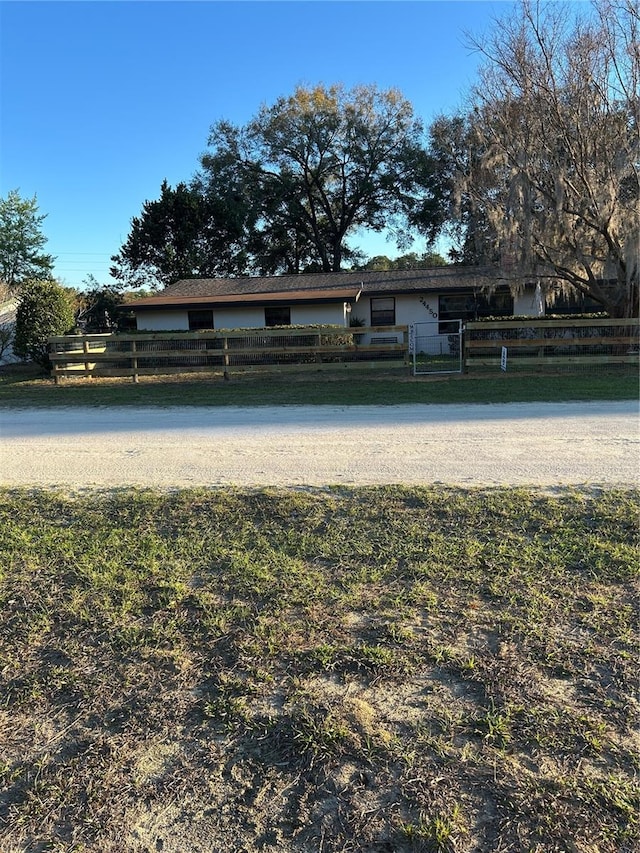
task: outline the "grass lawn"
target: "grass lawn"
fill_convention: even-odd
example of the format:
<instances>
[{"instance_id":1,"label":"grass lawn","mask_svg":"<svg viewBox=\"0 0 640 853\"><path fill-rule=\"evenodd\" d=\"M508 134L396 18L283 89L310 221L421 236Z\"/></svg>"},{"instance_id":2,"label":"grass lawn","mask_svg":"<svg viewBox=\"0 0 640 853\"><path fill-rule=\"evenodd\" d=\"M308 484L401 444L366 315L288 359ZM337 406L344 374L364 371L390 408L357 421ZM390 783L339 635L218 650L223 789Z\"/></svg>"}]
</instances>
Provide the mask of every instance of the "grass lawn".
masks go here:
<instances>
[{"instance_id":1,"label":"grass lawn","mask_svg":"<svg viewBox=\"0 0 640 853\"><path fill-rule=\"evenodd\" d=\"M343 370L336 366L336 373L254 373L234 375L226 382L220 374L187 374L179 376L141 377L139 384L132 383L130 379L66 379L58 387L32 370L17 369L0 371L0 407L38 407L81 405L136 406L249 406L306 404L311 405L381 405L423 403L490 403L633 399L638 397L638 377L636 371L618 371L587 374L526 375L505 373L490 376L460 375L414 378L405 370Z\"/></svg>"},{"instance_id":2,"label":"grass lawn","mask_svg":"<svg viewBox=\"0 0 640 853\"><path fill-rule=\"evenodd\" d=\"M410 851L632 853L639 840L636 580L640 493L633 491L536 491L395 487L293 491L194 490L169 493L130 490L80 495L5 490L0 496L0 848L5 853L49 850L106 853L244 851L406 853Z\"/></svg>"}]
</instances>

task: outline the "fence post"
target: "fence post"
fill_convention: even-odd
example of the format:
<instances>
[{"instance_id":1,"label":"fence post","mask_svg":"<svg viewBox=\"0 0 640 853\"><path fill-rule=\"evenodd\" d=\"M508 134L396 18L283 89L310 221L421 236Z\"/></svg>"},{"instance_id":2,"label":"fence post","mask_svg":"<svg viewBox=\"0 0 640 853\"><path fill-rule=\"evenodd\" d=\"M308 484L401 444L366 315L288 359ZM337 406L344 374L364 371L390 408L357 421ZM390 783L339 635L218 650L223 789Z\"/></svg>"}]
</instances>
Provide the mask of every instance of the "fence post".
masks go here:
<instances>
[{"instance_id":1,"label":"fence post","mask_svg":"<svg viewBox=\"0 0 640 853\"><path fill-rule=\"evenodd\" d=\"M57 360L52 361L52 372L54 380L54 384L57 385L60 383L60 378L58 362ZM58 348L57 343L49 343L49 352L53 354L58 352Z\"/></svg>"},{"instance_id":2,"label":"fence post","mask_svg":"<svg viewBox=\"0 0 640 853\"><path fill-rule=\"evenodd\" d=\"M136 356L134 355L131 360L133 373L132 374L132 378L134 383L139 383L139 377L137 372L138 368L138 361ZM137 352L136 340L131 340L131 350L133 354Z\"/></svg>"},{"instance_id":3,"label":"fence post","mask_svg":"<svg viewBox=\"0 0 640 853\"><path fill-rule=\"evenodd\" d=\"M228 338L225 336L223 339L224 364L224 373L223 375L225 380L229 381L229 374L228 370L229 366L228 343Z\"/></svg>"},{"instance_id":4,"label":"fence post","mask_svg":"<svg viewBox=\"0 0 640 853\"><path fill-rule=\"evenodd\" d=\"M88 357L89 349L89 343L86 337L83 341L83 353ZM84 363L85 374L85 378L90 375L89 370L90 372L90 367L89 362L87 357Z\"/></svg>"},{"instance_id":5,"label":"fence post","mask_svg":"<svg viewBox=\"0 0 640 853\"><path fill-rule=\"evenodd\" d=\"M466 354L465 350L466 344L466 336L467 330L464 322L460 321L459 341L460 353L460 373L463 374L468 372L468 368L466 364Z\"/></svg>"}]
</instances>

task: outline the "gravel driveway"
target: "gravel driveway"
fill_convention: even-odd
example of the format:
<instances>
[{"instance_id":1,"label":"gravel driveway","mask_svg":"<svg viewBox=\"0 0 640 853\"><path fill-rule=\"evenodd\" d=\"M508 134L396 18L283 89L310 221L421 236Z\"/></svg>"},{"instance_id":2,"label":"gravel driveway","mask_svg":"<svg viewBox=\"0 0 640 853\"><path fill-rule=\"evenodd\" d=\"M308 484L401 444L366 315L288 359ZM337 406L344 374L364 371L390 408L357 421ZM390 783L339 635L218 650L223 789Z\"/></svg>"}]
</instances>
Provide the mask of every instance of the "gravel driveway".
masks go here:
<instances>
[{"instance_id":1,"label":"gravel driveway","mask_svg":"<svg viewBox=\"0 0 640 853\"><path fill-rule=\"evenodd\" d=\"M232 484L243 486L291 486L339 484L442 483L465 485L639 485L639 453L638 405L635 401L552 404L360 406L301 406L257 408L90 408L1 410L0 415L0 481L6 486L112 487L126 485L169 487Z\"/></svg>"}]
</instances>

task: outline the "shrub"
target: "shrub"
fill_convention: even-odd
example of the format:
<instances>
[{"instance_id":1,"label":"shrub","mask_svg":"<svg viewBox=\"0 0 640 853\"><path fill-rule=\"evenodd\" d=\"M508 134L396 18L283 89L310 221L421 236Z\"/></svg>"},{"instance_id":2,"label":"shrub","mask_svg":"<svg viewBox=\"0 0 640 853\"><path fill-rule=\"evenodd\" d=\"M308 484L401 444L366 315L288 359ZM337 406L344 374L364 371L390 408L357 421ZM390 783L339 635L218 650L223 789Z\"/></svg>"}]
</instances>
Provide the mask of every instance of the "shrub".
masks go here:
<instances>
[{"instance_id":1,"label":"shrub","mask_svg":"<svg viewBox=\"0 0 640 853\"><path fill-rule=\"evenodd\" d=\"M62 287L54 281L31 281L24 284L21 289L17 311L13 351L21 358L34 361L45 369L51 369L51 364L48 354L47 342L48 336L64 334L70 331L74 324L74 310L68 295Z\"/></svg>"}]
</instances>

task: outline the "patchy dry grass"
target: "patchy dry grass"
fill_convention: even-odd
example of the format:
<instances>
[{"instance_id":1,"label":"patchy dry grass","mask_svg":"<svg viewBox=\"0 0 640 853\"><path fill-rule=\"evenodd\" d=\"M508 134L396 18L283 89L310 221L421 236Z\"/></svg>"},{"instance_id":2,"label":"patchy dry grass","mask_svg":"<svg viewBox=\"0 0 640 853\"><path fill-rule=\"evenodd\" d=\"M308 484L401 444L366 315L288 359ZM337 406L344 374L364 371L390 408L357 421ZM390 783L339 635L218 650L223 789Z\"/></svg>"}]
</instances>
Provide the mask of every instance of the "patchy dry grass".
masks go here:
<instances>
[{"instance_id":1,"label":"patchy dry grass","mask_svg":"<svg viewBox=\"0 0 640 853\"><path fill-rule=\"evenodd\" d=\"M393 487L355 490L122 492L71 496L44 492L4 491L0 501L0 848L4 853L45 851L211 851L515 851L632 852L638 843L636 598L638 493L626 491L559 491L551 495L531 491Z\"/></svg>"}]
</instances>

